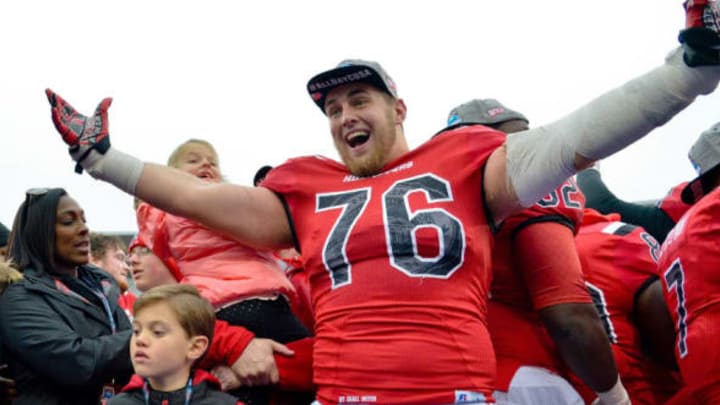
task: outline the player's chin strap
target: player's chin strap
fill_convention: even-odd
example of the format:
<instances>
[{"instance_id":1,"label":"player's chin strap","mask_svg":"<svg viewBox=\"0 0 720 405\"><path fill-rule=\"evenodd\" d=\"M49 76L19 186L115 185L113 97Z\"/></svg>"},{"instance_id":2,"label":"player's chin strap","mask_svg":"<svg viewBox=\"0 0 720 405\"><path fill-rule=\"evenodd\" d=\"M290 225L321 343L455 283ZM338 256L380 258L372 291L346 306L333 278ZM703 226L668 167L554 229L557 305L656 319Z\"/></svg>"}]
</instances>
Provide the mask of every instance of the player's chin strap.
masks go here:
<instances>
[{"instance_id":1,"label":"player's chin strap","mask_svg":"<svg viewBox=\"0 0 720 405\"><path fill-rule=\"evenodd\" d=\"M657 127L662 125L690 104L698 95L707 94L714 90L720 79L720 66L688 67L683 60L683 54L679 48L666 57L666 63L603 95L554 123L507 136L507 170L509 179L521 204L529 207L576 172L575 161L577 155L592 160L602 159L622 149L644 136Z\"/></svg>"}]
</instances>

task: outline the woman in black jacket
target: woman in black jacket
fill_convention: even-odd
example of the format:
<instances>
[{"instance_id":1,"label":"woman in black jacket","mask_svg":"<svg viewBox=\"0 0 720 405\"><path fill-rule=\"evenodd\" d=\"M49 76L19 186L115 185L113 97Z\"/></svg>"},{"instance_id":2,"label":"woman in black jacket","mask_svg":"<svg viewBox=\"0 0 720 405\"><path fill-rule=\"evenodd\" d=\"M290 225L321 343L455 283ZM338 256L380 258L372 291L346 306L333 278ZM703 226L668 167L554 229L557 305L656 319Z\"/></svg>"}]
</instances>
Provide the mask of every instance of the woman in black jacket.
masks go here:
<instances>
[{"instance_id":1,"label":"woman in black jacket","mask_svg":"<svg viewBox=\"0 0 720 405\"><path fill-rule=\"evenodd\" d=\"M129 320L117 303L120 291L115 281L107 274L89 265L89 233L82 208L61 188L29 190L15 217L9 248L9 257L22 272L25 279L9 286L0 298L0 339L5 348L4 354L15 378L18 396L14 404L98 405L104 394L109 395L113 389L126 383L132 371L128 350L131 328Z\"/></svg>"}]
</instances>

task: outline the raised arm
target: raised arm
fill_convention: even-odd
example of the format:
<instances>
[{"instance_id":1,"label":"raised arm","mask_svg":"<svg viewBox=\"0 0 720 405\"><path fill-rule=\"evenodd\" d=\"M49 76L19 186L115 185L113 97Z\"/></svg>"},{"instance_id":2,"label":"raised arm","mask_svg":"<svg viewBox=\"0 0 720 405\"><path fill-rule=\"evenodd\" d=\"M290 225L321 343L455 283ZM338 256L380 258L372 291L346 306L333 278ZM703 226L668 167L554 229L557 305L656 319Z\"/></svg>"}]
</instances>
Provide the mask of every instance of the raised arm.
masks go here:
<instances>
[{"instance_id":1,"label":"raised arm","mask_svg":"<svg viewBox=\"0 0 720 405\"><path fill-rule=\"evenodd\" d=\"M714 1L687 2L688 26L682 33L683 47L671 53L664 64L599 97L563 118L551 124L510 135L504 147L495 151L488 161L485 172L485 193L490 211L497 222L524 206L530 206L579 170L586 168L595 161L611 155L646 135L652 130L662 125L690 104L698 95L709 94L715 89L720 78L720 36L716 29L720 24L720 5ZM708 19L690 18L703 11L707 11ZM687 32L703 32L703 40L697 40L695 35L688 36Z\"/></svg>"},{"instance_id":2,"label":"raised arm","mask_svg":"<svg viewBox=\"0 0 720 405\"><path fill-rule=\"evenodd\" d=\"M261 187L249 187L225 183L208 183L180 170L160 165L136 161L143 167L134 190L125 190L154 206L176 215L186 217L227 234L252 247L266 249L286 248L293 246L288 220L283 206L279 197L268 189ZM111 177L102 179L117 185Z\"/></svg>"},{"instance_id":3,"label":"raised arm","mask_svg":"<svg viewBox=\"0 0 720 405\"><path fill-rule=\"evenodd\" d=\"M657 240L662 244L667 234L671 230L675 223L661 208L655 205L643 204L625 201L620 199L611 192L603 182L598 170L591 168L579 172L577 176L577 182L586 197L586 206L595 209L604 214L619 213L623 221L629 223L641 226Z\"/></svg>"},{"instance_id":4,"label":"raised arm","mask_svg":"<svg viewBox=\"0 0 720 405\"><path fill-rule=\"evenodd\" d=\"M112 101L109 97L101 102L92 116L88 117L79 113L68 103L49 88L46 92L51 107L52 118L56 128L70 148L70 154L77 163L76 170L79 174L84 168L95 178L108 182L129 193L167 212L192 219L209 227L225 233L252 247L270 249L292 247L292 236L284 208L279 197L267 189L260 187L247 187L225 183L208 183L179 170L165 166L143 162L112 147L109 140L107 111Z\"/></svg>"}]
</instances>

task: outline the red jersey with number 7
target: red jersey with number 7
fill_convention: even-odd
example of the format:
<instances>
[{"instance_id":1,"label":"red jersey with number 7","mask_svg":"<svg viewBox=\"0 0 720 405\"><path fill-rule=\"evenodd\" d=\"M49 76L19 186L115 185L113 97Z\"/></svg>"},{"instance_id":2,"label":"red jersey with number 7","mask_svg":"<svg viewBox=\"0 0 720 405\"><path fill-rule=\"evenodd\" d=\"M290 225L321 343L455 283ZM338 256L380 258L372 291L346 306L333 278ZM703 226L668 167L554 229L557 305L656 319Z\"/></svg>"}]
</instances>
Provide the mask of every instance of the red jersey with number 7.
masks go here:
<instances>
[{"instance_id":1,"label":"red jersey with number 7","mask_svg":"<svg viewBox=\"0 0 720 405\"><path fill-rule=\"evenodd\" d=\"M634 325L635 303L636 296L653 281L657 280L656 273L656 262L660 247L657 241L641 227L620 222L617 214L603 215L594 210L586 209L583 223L576 238L577 249L580 257L587 286L610 342L620 377L632 400L633 404L648 405L663 403L679 389L679 383L674 374L652 363L643 353L640 332Z\"/></svg>"},{"instance_id":2,"label":"red jersey with number 7","mask_svg":"<svg viewBox=\"0 0 720 405\"><path fill-rule=\"evenodd\" d=\"M662 282L666 303L675 323L676 335L675 354L684 383L690 389L695 384L705 384L709 389L703 389L704 403L720 403L720 310L720 221L720 187L705 196L689 209L668 235L662 246L658 266L658 274Z\"/></svg>"},{"instance_id":3,"label":"red jersey with number 7","mask_svg":"<svg viewBox=\"0 0 720 405\"><path fill-rule=\"evenodd\" d=\"M318 389L318 399L322 404L353 403L431 404L454 402L492 394L495 371L495 359L486 325L486 307L490 278L491 231L486 214L482 185L483 168L490 154L504 143L506 135L481 126L471 126L446 131L390 163L377 175L364 178L353 176L343 164L321 157L294 158L270 172L263 185L281 195L286 203L309 278L316 323L316 342L314 348L314 376Z\"/></svg>"}]
</instances>

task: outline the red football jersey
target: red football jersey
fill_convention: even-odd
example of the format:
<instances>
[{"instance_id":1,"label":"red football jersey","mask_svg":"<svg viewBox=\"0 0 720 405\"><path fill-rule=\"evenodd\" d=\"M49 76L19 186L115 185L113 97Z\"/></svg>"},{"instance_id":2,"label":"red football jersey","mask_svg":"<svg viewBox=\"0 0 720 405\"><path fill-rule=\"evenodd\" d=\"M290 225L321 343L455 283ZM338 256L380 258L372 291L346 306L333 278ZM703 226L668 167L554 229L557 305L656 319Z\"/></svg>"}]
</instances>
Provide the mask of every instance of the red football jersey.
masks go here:
<instances>
[{"instance_id":1,"label":"red football jersey","mask_svg":"<svg viewBox=\"0 0 720 405\"><path fill-rule=\"evenodd\" d=\"M588 289L608 335L621 379L629 394L633 404L645 404L649 405L663 403L679 388L679 384L672 373L663 370L647 359L642 352L640 334L633 322L636 294L656 278L656 263L660 245L643 228L617 221L618 216L604 216L593 210L587 209L585 213L585 220L576 238L577 248L581 261Z\"/></svg>"},{"instance_id":2,"label":"red football jersey","mask_svg":"<svg viewBox=\"0 0 720 405\"><path fill-rule=\"evenodd\" d=\"M531 311L562 303L589 303L590 299L585 290L579 262L571 241L569 246L559 246L551 235L529 241L519 246L513 239L526 228L550 222L565 225L575 233L582 218L585 199L573 179L569 179L558 188L534 205L506 219L496 236L493 254L493 280L491 290L492 299L523 310ZM521 266L518 260L519 255L523 256ZM555 232L548 227L550 233Z\"/></svg>"},{"instance_id":3,"label":"red football jersey","mask_svg":"<svg viewBox=\"0 0 720 405\"><path fill-rule=\"evenodd\" d=\"M538 366L557 373L563 372L562 362L552 340L547 333L536 311L557 304L590 302L583 280L579 261L575 248L573 236L581 220L585 199L571 178L533 206L507 218L501 226L497 234L493 251L493 278L491 289L490 333L495 348L498 367L497 390L505 391L518 368L522 366Z\"/></svg>"},{"instance_id":4,"label":"red football jersey","mask_svg":"<svg viewBox=\"0 0 720 405\"><path fill-rule=\"evenodd\" d=\"M687 182L683 182L672 188L664 198L658 202L658 207L663 210L676 224L684 214L691 206L682 201L681 196L682 191L687 184Z\"/></svg>"},{"instance_id":5,"label":"red football jersey","mask_svg":"<svg viewBox=\"0 0 720 405\"><path fill-rule=\"evenodd\" d=\"M691 207L668 235L662 246L658 266L658 274L662 282L666 303L675 323L676 337L675 354L684 383L690 388L701 382L711 388L704 392L708 404L720 399L720 315L720 242L720 188L717 188Z\"/></svg>"},{"instance_id":6,"label":"red football jersey","mask_svg":"<svg viewBox=\"0 0 720 405\"><path fill-rule=\"evenodd\" d=\"M535 312L522 310L490 299L488 309L488 323L494 348L496 353L497 373L495 389L501 391L508 391L510 384L518 369L523 366L534 366L541 367L557 373L565 369L556 351L555 345L538 318Z\"/></svg>"},{"instance_id":7,"label":"red football jersey","mask_svg":"<svg viewBox=\"0 0 720 405\"><path fill-rule=\"evenodd\" d=\"M343 164L320 157L295 158L272 170L263 184L283 197L287 205L309 279L316 324L316 342L314 348L314 374L320 403L389 403L398 404L453 403L456 399L471 398L478 392L489 396L493 390L495 359L486 325L486 304L489 286L492 237L486 214L482 186L483 167L490 154L504 143L505 135L481 126L469 126L444 132L390 163L377 175L366 178L354 177Z\"/></svg>"}]
</instances>

